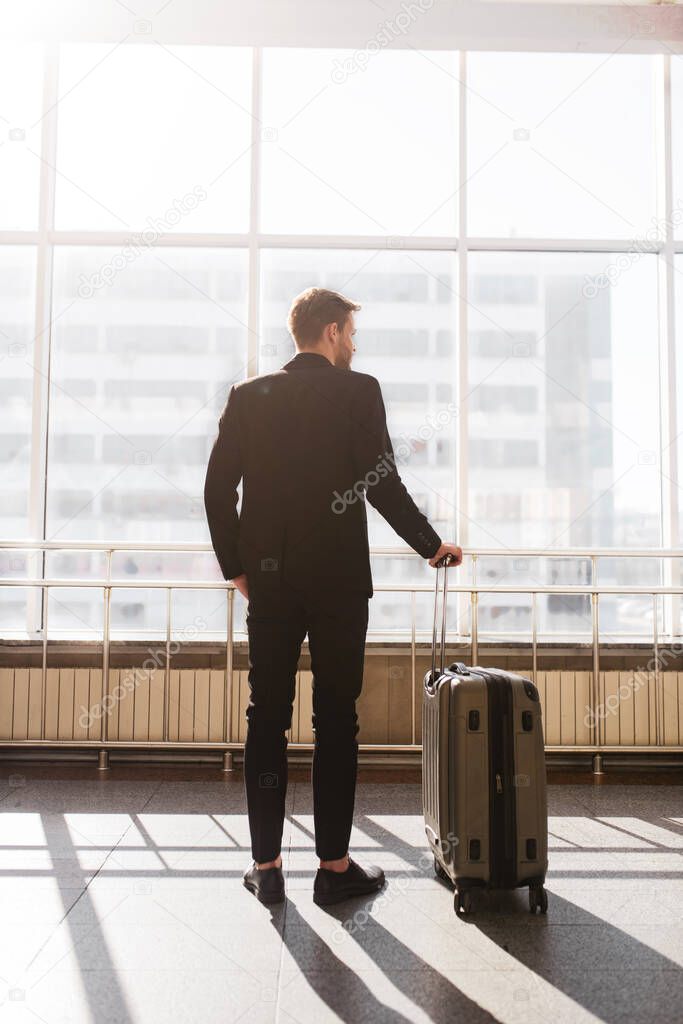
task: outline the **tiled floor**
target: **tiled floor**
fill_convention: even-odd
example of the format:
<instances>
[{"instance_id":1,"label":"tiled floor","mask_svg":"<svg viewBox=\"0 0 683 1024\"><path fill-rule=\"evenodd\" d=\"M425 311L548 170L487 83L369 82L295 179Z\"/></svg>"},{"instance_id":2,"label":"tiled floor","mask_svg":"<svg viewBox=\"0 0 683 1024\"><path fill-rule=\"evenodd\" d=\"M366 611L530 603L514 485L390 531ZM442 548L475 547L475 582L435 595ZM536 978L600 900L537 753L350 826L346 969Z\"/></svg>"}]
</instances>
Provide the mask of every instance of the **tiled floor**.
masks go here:
<instances>
[{"instance_id":1,"label":"tiled floor","mask_svg":"<svg viewBox=\"0 0 683 1024\"><path fill-rule=\"evenodd\" d=\"M224 780L213 770L205 778L144 775L49 779L49 773L3 767L0 777L0 1011L3 1022L221 1022L444 1022L640 1022L658 1024L683 1020L683 788L676 785L550 785L549 916L530 916L525 891L482 899L470 920L456 919L449 890L436 880L424 847L419 784L361 782L352 846L357 859L383 865L389 884L380 896L324 910L312 904L313 853L311 789L305 781L290 783L285 858L288 895L285 905L268 910L241 886L241 873L250 858L241 775Z\"/></svg>"}]
</instances>

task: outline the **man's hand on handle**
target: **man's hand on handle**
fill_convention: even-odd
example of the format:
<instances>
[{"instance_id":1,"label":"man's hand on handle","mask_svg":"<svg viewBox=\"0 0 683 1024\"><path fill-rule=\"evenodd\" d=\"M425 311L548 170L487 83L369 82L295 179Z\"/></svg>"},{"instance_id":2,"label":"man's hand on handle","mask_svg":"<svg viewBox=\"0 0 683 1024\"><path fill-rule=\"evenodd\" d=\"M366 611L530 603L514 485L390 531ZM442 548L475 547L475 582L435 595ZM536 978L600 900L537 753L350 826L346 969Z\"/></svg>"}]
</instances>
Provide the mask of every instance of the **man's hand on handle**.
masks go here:
<instances>
[{"instance_id":1,"label":"man's hand on handle","mask_svg":"<svg viewBox=\"0 0 683 1024\"><path fill-rule=\"evenodd\" d=\"M235 587L244 598L248 601L248 586L246 574L242 574L231 581Z\"/></svg>"},{"instance_id":2,"label":"man's hand on handle","mask_svg":"<svg viewBox=\"0 0 683 1024\"><path fill-rule=\"evenodd\" d=\"M457 545L450 543L442 543L440 547L435 554L429 561L430 566L435 567L445 556L450 555L448 566L457 566L462 563L463 555L462 549Z\"/></svg>"}]
</instances>

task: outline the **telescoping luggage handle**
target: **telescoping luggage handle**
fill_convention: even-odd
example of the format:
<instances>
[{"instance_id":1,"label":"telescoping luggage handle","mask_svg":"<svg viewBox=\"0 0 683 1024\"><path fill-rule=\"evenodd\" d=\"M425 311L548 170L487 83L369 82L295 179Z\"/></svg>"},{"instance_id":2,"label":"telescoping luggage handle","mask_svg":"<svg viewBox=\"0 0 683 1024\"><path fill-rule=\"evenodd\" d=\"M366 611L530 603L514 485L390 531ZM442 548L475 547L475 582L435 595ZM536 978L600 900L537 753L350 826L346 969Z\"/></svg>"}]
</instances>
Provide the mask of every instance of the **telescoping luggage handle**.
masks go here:
<instances>
[{"instance_id":1,"label":"telescoping luggage handle","mask_svg":"<svg viewBox=\"0 0 683 1024\"><path fill-rule=\"evenodd\" d=\"M436 670L437 624L438 619L439 579L440 573L443 568L442 607L442 613L440 647L440 663L439 676L443 674L445 665L445 645L446 631L448 575L447 569L454 559L452 554L448 553L439 560L436 566L435 600L434 607L432 645L432 661L430 677L430 687L434 687L437 679ZM457 669L461 668L460 662ZM466 670L463 664L462 669Z\"/></svg>"}]
</instances>

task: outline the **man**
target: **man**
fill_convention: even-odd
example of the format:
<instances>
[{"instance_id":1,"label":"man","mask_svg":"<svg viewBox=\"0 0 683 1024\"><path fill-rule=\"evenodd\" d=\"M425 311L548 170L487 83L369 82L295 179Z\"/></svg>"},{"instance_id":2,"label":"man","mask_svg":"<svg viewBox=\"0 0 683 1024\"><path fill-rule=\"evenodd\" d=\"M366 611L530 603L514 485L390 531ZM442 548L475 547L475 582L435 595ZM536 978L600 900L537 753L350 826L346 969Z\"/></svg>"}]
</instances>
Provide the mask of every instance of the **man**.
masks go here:
<instances>
[{"instance_id":1,"label":"man","mask_svg":"<svg viewBox=\"0 0 683 1024\"><path fill-rule=\"evenodd\" d=\"M321 905L374 891L384 885L384 871L374 866L363 868L348 856L357 774L357 699L361 691L369 598L373 595L369 557L365 497L416 552L433 564L447 554L458 565L463 553L455 544L443 544L407 492L395 468L380 388L376 378L350 370L357 304L332 291L312 287L294 299L287 322L298 354L279 371L232 386L208 465L204 498L213 546L223 574L248 600L249 677L250 695L244 769L253 860L243 882L263 903L284 900L281 849L287 781L286 732L291 723L297 666L304 637L308 636L313 682L313 721L315 740L312 775L316 853L321 863L314 882L314 900ZM239 480L243 483L241 514L237 510Z\"/></svg>"}]
</instances>

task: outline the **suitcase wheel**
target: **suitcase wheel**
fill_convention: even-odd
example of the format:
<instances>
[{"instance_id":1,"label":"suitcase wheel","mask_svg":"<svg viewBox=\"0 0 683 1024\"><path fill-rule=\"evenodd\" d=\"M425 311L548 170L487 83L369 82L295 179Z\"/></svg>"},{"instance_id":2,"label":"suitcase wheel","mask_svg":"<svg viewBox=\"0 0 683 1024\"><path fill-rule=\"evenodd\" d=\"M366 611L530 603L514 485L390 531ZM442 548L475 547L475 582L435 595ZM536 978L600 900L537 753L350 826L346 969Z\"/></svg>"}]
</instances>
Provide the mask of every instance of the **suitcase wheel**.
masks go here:
<instances>
[{"instance_id":1,"label":"suitcase wheel","mask_svg":"<svg viewBox=\"0 0 683 1024\"><path fill-rule=\"evenodd\" d=\"M530 912L535 914L537 909L543 914L547 913L548 903L547 893L542 885L529 886L529 904Z\"/></svg>"},{"instance_id":2,"label":"suitcase wheel","mask_svg":"<svg viewBox=\"0 0 683 1024\"><path fill-rule=\"evenodd\" d=\"M454 897L454 909L457 915L463 915L470 914L473 909L472 893L468 890L456 890Z\"/></svg>"}]
</instances>

